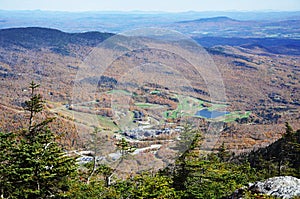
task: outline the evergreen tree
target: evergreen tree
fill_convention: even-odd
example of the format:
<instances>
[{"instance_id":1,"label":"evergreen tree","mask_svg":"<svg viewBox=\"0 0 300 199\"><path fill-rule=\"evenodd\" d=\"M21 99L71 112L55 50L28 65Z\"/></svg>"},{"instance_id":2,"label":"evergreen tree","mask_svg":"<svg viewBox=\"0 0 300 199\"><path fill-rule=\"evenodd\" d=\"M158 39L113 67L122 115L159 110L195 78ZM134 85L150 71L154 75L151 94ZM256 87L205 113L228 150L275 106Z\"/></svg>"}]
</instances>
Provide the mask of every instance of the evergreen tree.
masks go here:
<instances>
[{"instance_id":1,"label":"evergreen tree","mask_svg":"<svg viewBox=\"0 0 300 199\"><path fill-rule=\"evenodd\" d=\"M189 137L192 138L189 149L184 152L177 160L174 172L172 173L173 177L173 186L178 191L183 192L182 198L190 199L197 198L221 198L230 195L233 191L242 186L247 184L250 181L252 181L251 176L253 175L253 171L248 163L237 164L229 161L232 154L229 153L224 145L221 146L217 153L201 151L200 148L203 139L201 134L199 131L190 129L182 134L183 138ZM182 142L186 142L183 139Z\"/></svg>"},{"instance_id":2,"label":"evergreen tree","mask_svg":"<svg viewBox=\"0 0 300 199\"><path fill-rule=\"evenodd\" d=\"M177 147L175 148L179 150L186 149L179 157L176 161L174 170L172 172L171 170L173 177L173 186L178 190L185 190L185 188L183 184L187 179L189 172L189 163L188 165L189 160L196 158L200 155L199 154L197 150L197 147L201 146L202 140L203 142L202 133L198 130L196 130L186 125L183 131L180 136L180 140Z\"/></svg>"},{"instance_id":3,"label":"evergreen tree","mask_svg":"<svg viewBox=\"0 0 300 199\"><path fill-rule=\"evenodd\" d=\"M196 198L221 198L225 197L229 195L235 190L247 184L251 180L250 177L253 173L252 172L249 164L237 164L230 162L222 162L216 154L212 153L211 154L203 155L189 162L189 171L187 179L184 183L185 189L186 189L184 198L189 198L187 199Z\"/></svg>"},{"instance_id":4,"label":"evergreen tree","mask_svg":"<svg viewBox=\"0 0 300 199\"><path fill-rule=\"evenodd\" d=\"M138 175L134 177L133 182L133 189L131 190L131 194L130 198L135 199L149 198L162 199L168 198L169 199L175 199L180 198L180 194L177 193L173 187L172 189L172 181L169 177L158 175L160 174L152 175L147 173L143 173L145 174Z\"/></svg>"},{"instance_id":5,"label":"evergreen tree","mask_svg":"<svg viewBox=\"0 0 300 199\"><path fill-rule=\"evenodd\" d=\"M300 177L300 131L295 132L289 124L290 123L285 123L286 131L282 138L281 138L275 142L264 148L258 149L257 151L253 151L247 156L248 160L253 168L257 169L259 175L261 179L267 178L280 175L289 175L297 177Z\"/></svg>"},{"instance_id":6,"label":"evergreen tree","mask_svg":"<svg viewBox=\"0 0 300 199\"><path fill-rule=\"evenodd\" d=\"M224 141L221 146L216 150L218 151L217 155L221 162L224 162L229 161L230 157L234 156L228 151L228 149L226 147Z\"/></svg>"},{"instance_id":7,"label":"evergreen tree","mask_svg":"<svg viewBox=\"0 0 300 199\"><path fill-rule=\"evenodd\" d=\"M60 148L55 140L55 134L48 129L48 124L54 119L50 118L39 122L37 115L43 111L43 101L41 95L36 94L36 89L40 86L31 81L30 87L31 93L30 99L26 101L24 109L29 112L29 123L28 128L24 129L19 133L17 132L6 134L0 134L1 138L1 148L8 147L3 151L1 153L1 161L5 166L0 167L1 180L4 186L2 193L2 197L13 198L61 198L65 196L69 188L68 183L76 169L75 159L66 155L61 147ZM4 177L1 175L5 173Z\"/></svg>"},{"instance_id":8,"label":"evergreen tree","mask_svg":"<svg viewBox=\"0 0 300 199\"><path fill-rule=\"evenodd\" d=\"M135 151L135 148L132 146L130 144L125 138L122 138L121 140L116 143L116 145L121 154L121 157L122 159L126 157L125 156Z\"/></svg>"},{"instance_id":9,"label":"evergreen tree","mask_svg":"<svg viewBox=\"0 0 300 199\"><path fill-rule=\"evenodd\" d=\"M11 163L11 158L14 146L16 145L16 138L15 134L11 133L4 133L0 132L0 186L0 197L3 198L7 198L14 190L14 186L9 179L12 171L13 171Z\"/></svg>"},{"instance_id":10,"label":"evergreen tree","mask_svg":"<svg viewBox=\"0 0 300 199\"><path fill-rule=\"evenodd\" d=\"M287 121L285 124L286 131L285 134L285 136L290 136L294 134L294 130L293 129Z\"/></svg>"}]
</instances>

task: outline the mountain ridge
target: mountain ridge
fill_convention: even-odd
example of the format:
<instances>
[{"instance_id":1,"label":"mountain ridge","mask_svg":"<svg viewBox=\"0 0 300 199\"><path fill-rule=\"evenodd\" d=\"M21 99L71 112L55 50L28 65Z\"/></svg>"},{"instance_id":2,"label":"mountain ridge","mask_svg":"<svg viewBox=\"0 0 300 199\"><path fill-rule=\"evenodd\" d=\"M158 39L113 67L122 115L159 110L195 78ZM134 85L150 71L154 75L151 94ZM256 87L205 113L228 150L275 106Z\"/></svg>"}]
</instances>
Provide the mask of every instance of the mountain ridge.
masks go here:
<instances>
[{"instance_id":1,"label":"mountain ridge","mask_svg":"<svg viewBox=\"0 0 300 199\"><path fill-rule=\"evenodd\" d=\"M220 16L216 17L206 18L201 18L193 20L180 21L176 23L192 23L190 22L199 23L214 22L240 22L240 20L238 20L225 16Z\"/></svg>"},{"instance_id":2,"label":"mountain ridge","mask_svg":"<svg viewBox=\"0 0 300 199\"><path fill-rule=\"evenodd\" d=\"M93 31L81 33L68 33L57 29L40 27L24 27L20 28L16 28L0 29L0 45L2 46L21 45L22 47L30 49L43 47L46 46L63 46L69 44L69 43L74 44L86 45L91 46L95 46L104 40L113 35L112 33L104 33Z\"/></svg>"},{"instance_id":3,"label":"mountain ridge","mask_svg":"<svg viewBox=\"0 0 300 199\"><path fill-rule=\"evenodd\" d=\"M43 27L21 27L19 28L12 28L0 29L0 44L2 47L14 45L20 45L26 48L32 49L34 47L38 48L42 46L61 46L71 44L76 44L89 46L94 47L106 39L116 34L113 33L102 32L96 31L92 31L73 33L62 31L58 29ZM202 46L207 47L212 47L218 45L241 46L246 47L246 48L255 46L268 48L276 46L290 46L292 45L299 48L300 44L300 40L291 38L259 38L251 37L247 38L239 37L223 37L213 36L199 37L196 36L192 38ZM231 18L225 17L218 17L217 16L217 20L231 20ZM276 48L272 52L276 54ZM32 46L32 43L36 43L36 44ZM216 19L216 18L207 18L210 19Z\"/></svg>"}]
</instances>

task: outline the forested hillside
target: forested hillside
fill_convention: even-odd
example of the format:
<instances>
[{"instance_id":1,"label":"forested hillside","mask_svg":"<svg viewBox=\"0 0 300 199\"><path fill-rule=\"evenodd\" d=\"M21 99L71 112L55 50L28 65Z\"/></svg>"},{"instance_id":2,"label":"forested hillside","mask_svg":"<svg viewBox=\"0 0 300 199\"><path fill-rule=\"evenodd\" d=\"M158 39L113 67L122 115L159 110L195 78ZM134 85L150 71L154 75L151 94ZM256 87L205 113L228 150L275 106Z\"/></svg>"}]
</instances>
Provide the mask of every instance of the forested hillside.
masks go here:
<instances>
[{"instance_id":1,"label":"forested hillside","mask_svg":"<svg viewBox=\"0 0 300 199\"><path fill-rule=\"evenodd\" d=\"M26 86L32 79L44 85L40 92L47 102L47 114L59 116L55 122L60 132L68 132L70 136L64 141L73 146L79 141L78 148L83 147L85 139L93 129L89 119L94 116L101 117L101 128L112 132L118 130L113 117L111 96L132 94L133 102L131 106L133 116L137 111L140 118L133 118L134 121L139 120L148 121L147 117L153 113L162 115L163 124L180 120L182 108L189 109L191 115L202 109L216 110L222 108L231 113L223 118L225 122L218 145L224 142L229 149L237 152L241 152L268 145L280 138L284 130L284 123L288 121L295 130L299 128L299 63L298 49L299 43L290 38L243 38L195 37L195 40L204 46L206 51L217 67L222 77L227 100L226 107L211 103L207 86L201 76L195 76L188 63L178 55L162 52L158 49L150 49L136 50L126 54L113 61L105 74L95 74L91 71L86 78L80 80L80 85L88 90L95 87L100 89L88 95L94 97L95 103L86 103L70 110L66 107L72 100L75 81L80 71L84 71L88 65L84 62L89 55L99 50L99 46L105 39L113 37L114 34L97 32L75 33L68 33L53 29L33 27L29 28L0 29L0 80L1 84L0 123L0 130L5 131L13 130L23 119L21 114L24 101L28 94ZM161 62L167 63L164 68L156 66L157 75L153 75L153 69L137 71L133 78L142 84L135 85L131 82L125 84L128 90L116 91L115 87L121 85L127 71L131 71L141 64L149 66L150 61L152 65ZM178 76L174 76L172 70L177 71L180 77L189 77L184 80L191 80L191 86L183 85L179 87L175 97L166 84L179 81ZM199 117L202 128L207 129L209 122ZM153 84L148 82L152 76L159 79ZM184 72L180 72L182 68L189 69ZM80 127L77 133L74 126ZM123 50L118 47L112 50ZM108 45L107 50L114 47ZM171 78L174 81L165 81ZM163 78L159 74L165 74Z\"/></svg>"},{"instance_id":2,"label":"forested hillside","mask_svg":"<svg viewBox=\"0 0 300 199\"><path fill-rule=\"evenodd\" d=\"M91 155L93 161L83 164L76 163L76 155L70 153L57 143L57 139L61 139L56 132L52 132L48 127L55 118L38 117L43 114L44 104L42 97L36 91L39 86L33 82L30 85L31 96L24 104L25 114L27 119L23 121L23 128L0 133L0 181L1 185L0 192L2 198L136 198L185 198L189 199L196 198L225 198L230 196L235 190L255 181L279 175L291 175L299 178L300 131L295 132L287 122L284 137L269 146L252 152L236 156L228 150L224 144L211 153L203 152L200 148L204 137L200 130L189 127L185 128L180 137L183 144L193 138L189 148L179 156L175 163L170 165L164 169L156 172L150 170L135 174L119 175L118 171L103 163L99 163L95 156ZM135 149L123 138L114 144L122 155L119 160L119 164L127 160ZM270 196L265 196L245 191L245 198L273 198Z\"/></svg>"}]
</instances>

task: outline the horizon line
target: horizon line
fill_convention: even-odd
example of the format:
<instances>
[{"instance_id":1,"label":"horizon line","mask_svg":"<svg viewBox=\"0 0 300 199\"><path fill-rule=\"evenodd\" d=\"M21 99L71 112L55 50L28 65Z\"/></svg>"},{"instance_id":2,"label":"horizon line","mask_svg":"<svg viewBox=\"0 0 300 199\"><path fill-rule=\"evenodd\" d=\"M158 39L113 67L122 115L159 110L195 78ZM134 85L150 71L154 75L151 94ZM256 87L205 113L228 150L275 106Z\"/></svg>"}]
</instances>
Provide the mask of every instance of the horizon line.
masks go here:
<instances>
[{"instance_id":1,"label":"horizon line","mask_svg":"<svg viewBox=\"0 0 300 199\"><path fill-rule=\"evenodd\" d=\"M176 11L172 11L152 10L71 10L54 10L34 9L0 9L0 11L4 11L21 12L27 11L30 12L62 12L75 13L94 12L100 12L107 13L111 12L120 13L138 13L136 12L145 13L168 13L172 14L181 13L190 13L194 12L198 13L203 12L260 12L264 13L271 12L300 12L300 10L278 10L270 9L250 10L196 10Z\"/></svg>"}]
</instances>

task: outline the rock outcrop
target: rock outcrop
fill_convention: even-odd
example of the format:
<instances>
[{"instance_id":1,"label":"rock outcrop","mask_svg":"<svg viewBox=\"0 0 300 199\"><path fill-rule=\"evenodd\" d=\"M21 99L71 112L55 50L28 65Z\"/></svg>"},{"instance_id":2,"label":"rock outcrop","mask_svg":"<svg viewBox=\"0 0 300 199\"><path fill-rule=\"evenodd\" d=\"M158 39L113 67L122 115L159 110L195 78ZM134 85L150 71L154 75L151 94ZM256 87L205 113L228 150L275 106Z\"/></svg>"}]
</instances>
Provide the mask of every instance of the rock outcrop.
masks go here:
<instances>
[{"instance_id":1,"label":"rock outcrop","mask_svg":"<svg viewBox=\"0 0 300 199\"><path fill-rule=\"evenodd\" d=\"M296 196L300 197L300 179L290 176L278 176L280 177L276 177L270 178L264 181L261 181L249 184L249 186L235 191L234 194L229 197L229 198L236 199L244 199L243 194L246 190L251 192L253 194L262 194L269 195L273 196L277 198L288 199L294 198Z\"/></svg>"},{"instance_id":2,"label":"rock outcrop","mask_svg":"<svg viewBox=\"0 0 300 199\"><path fill-rule=\"evenodd\" d=\"M261 182L255 182L253 185L249 187L249 190L253 193L260 193L268 195L271 195L280 198L287 199L292 198L296 196L300 196L300 179L290 176L282 176L278 177L273 177Z\"/></svg>"}]
</instances>

